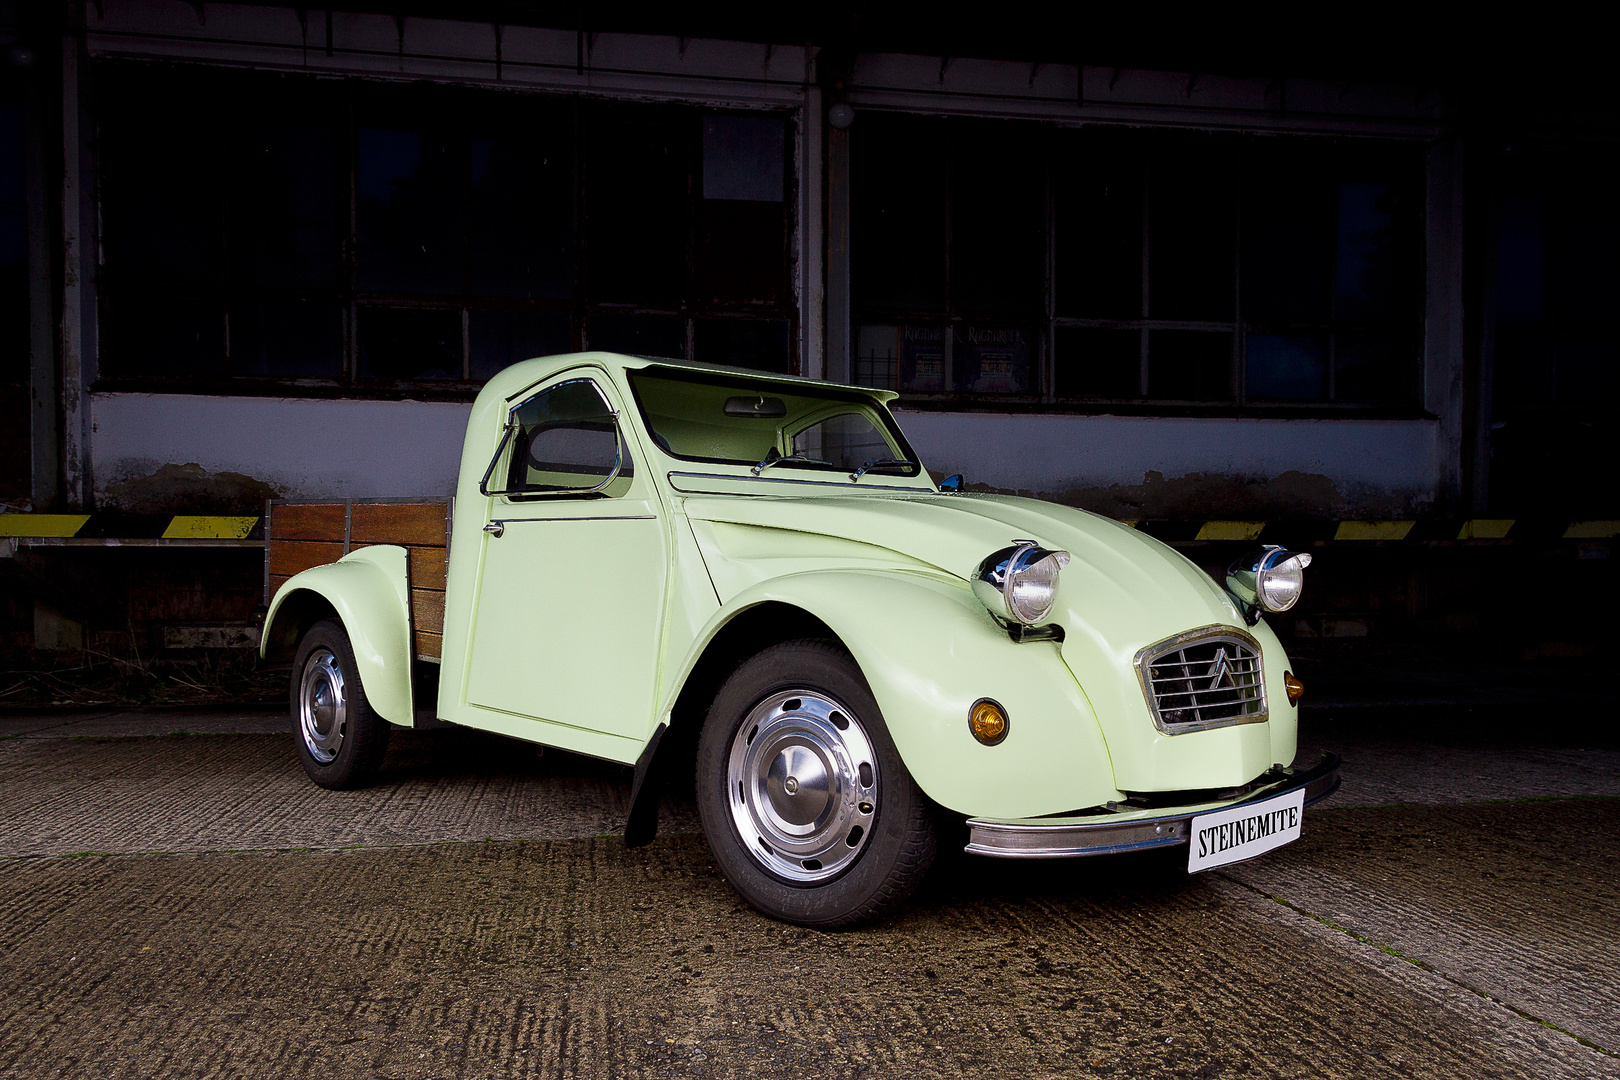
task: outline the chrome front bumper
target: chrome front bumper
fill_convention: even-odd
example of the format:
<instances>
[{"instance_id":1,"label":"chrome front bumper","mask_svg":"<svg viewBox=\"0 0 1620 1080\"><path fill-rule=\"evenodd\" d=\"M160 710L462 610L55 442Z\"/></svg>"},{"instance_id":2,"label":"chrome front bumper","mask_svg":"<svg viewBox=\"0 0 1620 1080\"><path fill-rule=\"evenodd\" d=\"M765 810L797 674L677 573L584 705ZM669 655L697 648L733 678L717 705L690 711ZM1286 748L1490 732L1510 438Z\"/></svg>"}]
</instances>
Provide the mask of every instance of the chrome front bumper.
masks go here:
<instances>
[{"instance_id":1,"label":"chrome front bumper","mask_svg":"<svg viewBox=\"0 0 1620 1080\"><path fill-rule=\"evenodd\" d=\"M1259 802L1303 788L1307 807L1334 793L1340 784L1338 753L1327 752L1318 764L1308 769L1295 770L1263 780L1239 798L1164 811L1147 810L1054 819L1013 821L968 820L970 834L966 852L1006 858L1060 858L1112 854L1188 843L1189 823L1198 815Z\"/></svg>"}]
</instances>

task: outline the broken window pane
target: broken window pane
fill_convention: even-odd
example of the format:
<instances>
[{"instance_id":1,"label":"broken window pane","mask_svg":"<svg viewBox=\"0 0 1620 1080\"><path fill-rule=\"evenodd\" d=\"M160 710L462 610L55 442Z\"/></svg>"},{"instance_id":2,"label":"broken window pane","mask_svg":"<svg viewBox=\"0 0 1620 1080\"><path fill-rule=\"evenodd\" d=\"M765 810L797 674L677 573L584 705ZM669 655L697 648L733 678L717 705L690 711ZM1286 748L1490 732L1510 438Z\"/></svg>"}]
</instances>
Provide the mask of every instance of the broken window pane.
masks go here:
<instances>
[{"instance_id":1,"label":"broken window pane","mask_svg":"<svg viewBox=\"0 0 1620 1080\"><path fill-rule=\"evenodd\" d=\"M570 315L564 311L485 310L471 310L469 330L472 380L485 381L508 365L528 358L566 353L572 350L572 328Z\"/></svg>"},{"instance_id":2,"label":"broken window pane","mask_svg":"<svg viewBox=\"0 0 1620 1080\"><path fill-rule=\"evenodd\" d=\"M361 307L358 320L359 374L362 378L393 381L410 380L462 380L462 318L459 310L432 310L374 307Z\"/></svg>"}]
</instances>

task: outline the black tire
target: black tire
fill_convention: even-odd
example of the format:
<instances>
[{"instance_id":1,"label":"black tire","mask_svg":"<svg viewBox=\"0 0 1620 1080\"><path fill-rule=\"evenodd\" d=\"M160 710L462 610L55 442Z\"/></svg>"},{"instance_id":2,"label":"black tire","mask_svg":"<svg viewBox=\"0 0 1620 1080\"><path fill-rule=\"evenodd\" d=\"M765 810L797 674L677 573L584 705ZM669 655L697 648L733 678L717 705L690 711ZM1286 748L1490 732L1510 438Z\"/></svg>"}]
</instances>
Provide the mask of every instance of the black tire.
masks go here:
<instances>
[{"instance_id":1,"label":"black tire","mask_svg":"<svg viewBox=\"0 0 1620 1080\"><path fill-rule=\"evenodd\" d=\"M316 622L305 634L298 647L291 677L290 699L294 739L300 761L309 778L320 787L341 790L365 787L375 780L386 752L390 725L370 708L360 679L348 635L337 620Z\"/></svg>"},{"instance_id":2,"label":"black tire","mask_svg":"<svg viewBox=\"0 0 1620 1080\"><path fill-rule=\"evenodd\" d=\"M879 708L856 664L835 642L797 640L770 647L741 664L717 693L700 735L696 764L697 804L708 845L724 877L750 905L770 917L808 927L843 928L874 919L899 906L926 874L937 850L933 806L911 779L886 729Z\"/></svg>"}]
</instances>

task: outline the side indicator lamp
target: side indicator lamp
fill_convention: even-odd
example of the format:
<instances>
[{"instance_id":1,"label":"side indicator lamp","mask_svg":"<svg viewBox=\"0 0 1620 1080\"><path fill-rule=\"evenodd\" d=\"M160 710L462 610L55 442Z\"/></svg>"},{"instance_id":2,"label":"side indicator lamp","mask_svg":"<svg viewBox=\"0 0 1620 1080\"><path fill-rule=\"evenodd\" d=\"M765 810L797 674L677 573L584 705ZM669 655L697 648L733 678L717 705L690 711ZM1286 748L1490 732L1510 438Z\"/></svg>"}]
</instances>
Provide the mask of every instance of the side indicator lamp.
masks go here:
<instances>
[{"instance_id":1,"label":"side indicator lamp","mask_svg":"<svg viewBox=\"0 0 1620 1080\"><path fill-rule=\"evenodd\" d=\"M968 720L970 730L976 740L987 746L996 746L1005 739L1009 728L1009 719L1005 710L1000 704L988 698L977 700L970 708Z\"/></svg>"},{"instance_id":2,"label":"side indicator lamp","mask_svg":"<svg viewBox=\"0 0 1620 1080\"><path fill-rule=\"evenodd\" d=\"M1292 672L1284 671L1284 683L1287 696L1291 705L1297 705L1304 692L1304 685Z\"/></svg>"}]
</instances>

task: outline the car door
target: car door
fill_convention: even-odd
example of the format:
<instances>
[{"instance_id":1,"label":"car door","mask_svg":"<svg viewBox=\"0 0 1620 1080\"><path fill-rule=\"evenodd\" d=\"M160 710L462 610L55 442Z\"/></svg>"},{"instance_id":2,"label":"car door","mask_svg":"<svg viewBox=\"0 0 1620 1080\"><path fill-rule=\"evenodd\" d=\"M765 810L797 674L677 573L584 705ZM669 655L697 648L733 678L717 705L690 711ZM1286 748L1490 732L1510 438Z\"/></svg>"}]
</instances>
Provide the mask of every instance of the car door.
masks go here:
<instances>
[{"instance_id":1,"label":"car door","mask_svg":"<svg viewBox=\"0 0 1620 1080\"><path fill-rule=\"evenodd\" d=\"M640 739L650 732L657 675L668 560L665 526L650 475L637 467L628 424L620 420L610 388L601 379L575 374L550 382L511 407L505 441L485 480L493 498L485 531L467 686L468 703L519 717Z\"/></svg>"}]
</instances>

